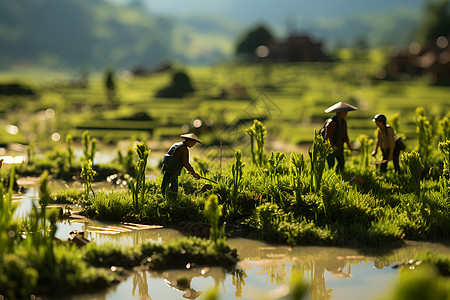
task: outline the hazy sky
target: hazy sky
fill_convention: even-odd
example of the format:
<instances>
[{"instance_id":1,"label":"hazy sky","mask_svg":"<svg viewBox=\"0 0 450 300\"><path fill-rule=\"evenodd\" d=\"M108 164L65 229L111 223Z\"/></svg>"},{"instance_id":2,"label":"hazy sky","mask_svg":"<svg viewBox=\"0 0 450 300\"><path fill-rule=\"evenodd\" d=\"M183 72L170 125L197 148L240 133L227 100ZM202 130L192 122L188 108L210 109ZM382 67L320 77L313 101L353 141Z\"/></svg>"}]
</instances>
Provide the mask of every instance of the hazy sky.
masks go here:
<instances>
[{"instance_id":1,"label":"hazy sky","mask_svg":"<svg viewBox=\"0 0 450 300\"><path fill-rule=\"evenodd\" d=\"M228 19L234 19L243 23L254 23L262 20L280 25L290 18L302 17L307 19L321 17L337 17L348 16L357 13L374 13L387 10L407 8L422 7L425 0L329 0L142 0L152 13L171 15L182 15L207 14L221 16ZM118 2L126 2L130 0L108 0Z\"/></svg>"}]
</instances>

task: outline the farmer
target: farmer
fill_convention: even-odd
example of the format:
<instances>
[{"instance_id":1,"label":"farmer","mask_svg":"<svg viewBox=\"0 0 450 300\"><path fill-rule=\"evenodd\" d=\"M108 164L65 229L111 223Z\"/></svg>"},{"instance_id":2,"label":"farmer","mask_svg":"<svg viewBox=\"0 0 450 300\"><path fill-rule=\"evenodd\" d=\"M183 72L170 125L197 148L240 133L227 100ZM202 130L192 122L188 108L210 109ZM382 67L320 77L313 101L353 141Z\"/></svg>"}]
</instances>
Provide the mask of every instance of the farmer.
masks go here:
<instances>
[{"instance_id":1,"label":"farmer","mask_svg":"<svg viewBox=\"0 0 450 300\"><path fill-rule=\"evenodd\" d=\"M324 139L329 140L332 147L333 151L327 158L327 161L329 168L333 168L336 160L338 161L337 169L340 173L344 168L345 161L344 154L344 141L350 150L353 150L352 146L350 145L347 130L347 124L345 119L347 115L348 111L358 110L358 108L343 102L339 102L334 105L330 107L325 110L326 113L336 113L336 115L330 118L326 124L325 128L325 132Z\"/></svg>"},{"instance_id":2,"label":"farmer","mask_svg":"<svg viewBox=\"0 0 450 300\"><path fill-rule=\"evenodd\" d=\"M400 151L400 147L396 147L396 142L397 138L394 133L394 129L387 123L387 119L385 115L381 114L376 114L373 119L379 129L378 130L378 136L374 151L372 152L372 156L376 156L377 152L379 146L382 151L382 157L383 159L380 165L380 172L386 172L388 162L393 161L395 171L400 173L399 159Z\"/></svg>"},{"instance_id":3,"label":"farmer","mask_svg":"<svg viewBox=\"0 0 450 300\"><path fill-rule=\"evenodd\" d=\"M196 173L192 167L189 162L189 148L193 147L197 142L201 143L200 139L194 134L185 134L180 136L180 137L184 138L184 141L173 144L169 150L164 156L163 161L163 166L162 170L164 174L163 181L162 180L161 190L164 197L166 196L166 192L169 194L171 199L176 199L178 191L178 177L180 174L183 167L185 167L197 180L201 177ZM169 189L166 191L168 187Z\"/></svg>"}]
</instances>

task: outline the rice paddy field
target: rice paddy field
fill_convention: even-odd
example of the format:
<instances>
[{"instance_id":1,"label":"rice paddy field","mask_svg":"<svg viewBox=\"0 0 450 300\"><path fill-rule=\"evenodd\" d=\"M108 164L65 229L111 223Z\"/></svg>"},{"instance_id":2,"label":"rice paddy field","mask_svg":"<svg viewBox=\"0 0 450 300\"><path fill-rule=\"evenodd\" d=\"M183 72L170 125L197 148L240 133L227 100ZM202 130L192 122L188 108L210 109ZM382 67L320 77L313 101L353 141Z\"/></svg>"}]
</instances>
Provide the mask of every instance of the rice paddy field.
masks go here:
<instances>
[{"instance_id":1,"label":"rice paddy field","mask_svg":"<svg viewBox=\"0 0 450 300\"><path fill-rule=\"evenodd\" d=\"M449 239L450 151L449 97L450 87L430 86L426 77L391 81L375 79L385 62L379 52L374 51L356 62L350 59L329 63L272 64L266 62L250 65L225 64L211 67L176 67L170 71L137 76L126 70L116 70L115 93L107 92L102 73L92 73L84 82L70 72L59 73L44 71L7 72L0 74L1 84L19 83L32 89L33 96L1 96L0 144L2 155L23 156L23 161L12 164L5 162L0 173L3 183L0 187L0 299L18 299L40 296L58 297L71 289L99 292L98 299L105 298L106 288L133 277L133 287L126 292L135 296L135 276L166 276L145 271L191 268L191 264L221 268L220 277L229 276L227 285L236 287L236 295L210 290L205 299L240 298L245 272L262 262L251 262L253 256L267 262L262 253L272 248L271 259L292 251L292 270L287 278L284 262L272 261L269 268L281 269L276 285L270 287L258 278L258 270L248 281L272 292L287 288L285 295L297 299L329 299L329 290L325 289L325 274L344 275L341 267L326 274L322 259L312 259L299 269L312 279L309 283L296 275L293 265L309 250L299 247L318 246L326 253L330 247L354 249L335 255L345 269L363 262L381 269L377 261L414 242L424 243L409 261L395 261L402 270L400 282L391 295L391 299L408 299L416 285L433 297L450 295L448 243ZM62 225L64 217L71 220L83 218L86 230L106 235L134 229L169 228L188 236L168 243L145 238L142 244L124 247L127 239L114 238L115 245L90 243L80 251L57 237L57 227L72 231L72 223ZM347 115L350 140L359 151L355 153L346 152L346 167L341 173L327 167L326 160L331 146L316 134L327 117L323 110L340 101L359 107ZM161 190L160 159L172 142L185 132L195 132L204 142L192 150L191 165L205 178L197 180L185 171L179 177L179 192L176 198L164 196ZM387 174L381 174L370 157L376 132L372 117L378 113L384 113L408 146L401 156L401 173L394 173L390 162ZM156 98L158 91L171 85L174 72L187 74L195 91L180 98ZM227 238L242 252L255 249L238 241L244 236L248 245L257 240L271 244L258 246L258 253L245 256L244 270L238 264L240 253L228 245ZM172 278L171 287L190 289L190 278ZM15 210L28 200L31 213L28 217L16 218ZM397 274L391 271L381 273L395 278ZM386 286L375 280L370 286ZM380 247L383 254L372 259ZM143 296L149 293L142 282ZM36 194L32 200L27 194L31 191ZM62 189L51 189L56 182ZM426 243L436 243L433 249Z\"/></svg>"},{"instance_id":2,"label":"rice paddy field","mask_svg":"<svg viewBox=\"0 0 450 300\"><path fill-rule=\"evenodd\" d=\"M159 98L155 96L158 90L170 85L174 71L135 76L128 71L116 70L116 92L114 98L108 98L102 73L89 75L87 88L76 88L73 83L75 75L68 73L53 73L46 71L11 72L0 74L0 83L21 83L29 86L37 93L36 97L2 96L0 139L2 143L14 142L28 145L30 140L42 145L51 142L52 133L58 133L61 138L69 134L78 138L84 130L89 130L91 135L101 141L112 143L131 136L143 137L148 140L161 140L174 137L189 131L199 133L207 145L217 145L220 141L233 147L242 142L243 130L255 119L263 120L268 130L268 138L292 145L311 144L315 129L319 130L328 115L324 113L325 109L340 100L356 106L360 109L347 116L350 138L353 142L362 133L373 139L376 127L371 120L374 114L383 113L391 120L396 120L396 132L404 137L407 144L414 148L417 139L415 119L416 107L423 107L429 120L436 122L448 113L450 88L427 85L426 77L399 81L376 80L375 74L383 65L383 61L373 53L366 60L358 62L280 64L263 63L254 65L242 65L226 64L210 67L174 67L175 71L183 71L188 75L195 92L180 98ZM9 125L16 126L19 131L13 134L6 132Z\"/></svg>"}]
</instances>

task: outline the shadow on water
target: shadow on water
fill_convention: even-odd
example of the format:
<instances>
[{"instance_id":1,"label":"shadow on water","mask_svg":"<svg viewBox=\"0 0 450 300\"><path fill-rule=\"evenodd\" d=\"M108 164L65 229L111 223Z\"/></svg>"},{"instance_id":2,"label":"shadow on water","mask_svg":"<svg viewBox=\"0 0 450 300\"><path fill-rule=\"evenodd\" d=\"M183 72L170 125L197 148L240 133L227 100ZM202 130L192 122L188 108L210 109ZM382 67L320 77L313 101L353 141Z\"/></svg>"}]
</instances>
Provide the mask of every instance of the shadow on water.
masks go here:
<instances>
[{"instance_id":1,"label":"shadow on water","mask_svg":"<svg viewBox=\"0 0 450 300\"><path fill-rule=\"evenodd\" d=\"M241 238L227 239L230 248L236 248L241 260L233 271L227 272L221 268L192 267L188 264L184 270L168 270L157 272L135 269L130 276L116 286L97 294L83 294L66 298L71 300L92 299L200 299L204 292L214 287L219 290L220 299L278 299L286 295L289 282L293 272L302 274L304 279L310 286L305 299L319 300L326 299L373 299L382 295L398 277L398 269L392 267L397 263L405 262L414 257L416 253L428 250L438 253L449 253L450 246L436 243L407 241L402 248L377 248L361 249L307 246L295 247L272 245L263 242ZM59 222L56 237L66 241L71 230L84 231L86 239L99 243L107 243L132 246L148 240L165 243L183 236L178 231L166 228L152 228L136 230L122 224L108 224L81 218ZM24 215L31 210L33 201L37 202L38 190L30 188L26 194L14 196L14 201L21 201L17 214Z\"/></svg>"}]
</instances>

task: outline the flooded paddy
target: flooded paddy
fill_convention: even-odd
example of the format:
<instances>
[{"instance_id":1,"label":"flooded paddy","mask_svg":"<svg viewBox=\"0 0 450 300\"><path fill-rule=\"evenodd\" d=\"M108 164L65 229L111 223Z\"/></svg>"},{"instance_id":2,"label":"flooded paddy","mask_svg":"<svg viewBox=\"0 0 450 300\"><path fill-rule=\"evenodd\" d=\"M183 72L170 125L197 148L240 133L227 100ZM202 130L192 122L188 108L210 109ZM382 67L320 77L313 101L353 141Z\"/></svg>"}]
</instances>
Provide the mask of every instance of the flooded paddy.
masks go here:
<instances>
[{"instance_id":1,"label":"flooded paddy","mask_svg":"<svg viewBox=\"0 0 450 300\"><path fill-rule=\"evenodd\" d=\"M305 299L379 299L399 277L399 269L395 268L396 264L406 262L419 252L430 250L436 253L450 253L450 246L435 243L407 241L404 247L393 249L361 249L307 246L298 247L280 246L243 238L233 238L226 240L230 247L237 249L240 259L236 269L230 273L221 268L196 267L187 265L185 270L168 270L157 272L136 269L120 283L107 290L94 294L84 294L66 297L71 300L92 299L200 299L204 292L214 287L218 288L221 299L278 299L286 295L292 274L298 272L309 286ZM183 236L176 230L154 226L137 226L129 223L111 224L76 217L59 223L56 237L65 241L73 230L83 231L86 239L100 244L104 243L132 246L148 240L165 243ZM26 215L31 209L34 201L37 205L38 191L31 185L24 194L15 195L14 200L21 203L15 214ZM79 208L72 205L71 210L74 214ZM69 209L64 204L62 209Z\"/></svg>"},{"instance_id":2,"label":"flooded paddy","mask_svg":"<svg viewBox=\"0 0 450 300\"><path fill-rule=\"evenodd\" d=\"M137 271L126 280L105 292L97 294L80 295L69 298L73 300L94 299L201 299L200 295L207 290L217 286L221 299L279 299L286 295L290 279L293 272L300 272L305 280L310 286L305 299L372 299L383 296L398 277L398 269L394 268L396 262L406 261L417 253L429 249L439 253L448 253L450 248L439 244L411 242L404 247L384 254L376 255L363 254L358 250L342 248L318 247L290 247L269 245L261 242L244 239L228 239L229 245L238 249L241 260L238 265L238 269L230 274L219 268L196 268L188 270L170 270L162 272ZM166 236L170 239L176 236L159 229L152 232L156 241ZM178 287L176 281L181 278L187 278L188 286Z\"/></svg>"}]
</instances>

